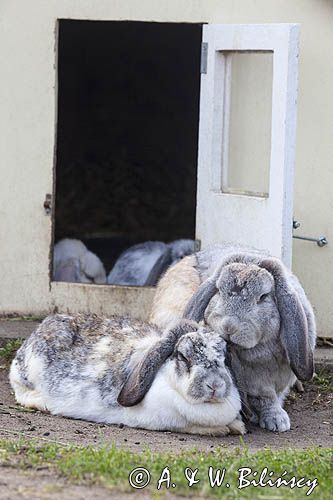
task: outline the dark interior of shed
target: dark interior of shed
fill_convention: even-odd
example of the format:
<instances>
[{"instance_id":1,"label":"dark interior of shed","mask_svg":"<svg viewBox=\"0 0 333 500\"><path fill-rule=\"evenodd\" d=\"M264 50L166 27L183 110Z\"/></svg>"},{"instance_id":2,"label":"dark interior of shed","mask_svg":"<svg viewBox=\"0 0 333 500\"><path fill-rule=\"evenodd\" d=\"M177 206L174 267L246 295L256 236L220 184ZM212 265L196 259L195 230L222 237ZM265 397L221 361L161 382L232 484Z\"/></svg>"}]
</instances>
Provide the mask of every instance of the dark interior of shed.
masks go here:
<instances>
[{"instance_id":1,"label":"dark interior of shed","mask_svg":"<svg viewBox=\"0 0 333 500\"><path fill-rule=\"evenodd\" d=\"M179 238L195 238L196 175L200 74L200 54L202 26L197 24L60 20L58 39L58 103L56 177L55 240L65 237L78 238L99 255L108 270L122 250L135 243L150 240L170 241Z\"/></svg>"}]
</instances>

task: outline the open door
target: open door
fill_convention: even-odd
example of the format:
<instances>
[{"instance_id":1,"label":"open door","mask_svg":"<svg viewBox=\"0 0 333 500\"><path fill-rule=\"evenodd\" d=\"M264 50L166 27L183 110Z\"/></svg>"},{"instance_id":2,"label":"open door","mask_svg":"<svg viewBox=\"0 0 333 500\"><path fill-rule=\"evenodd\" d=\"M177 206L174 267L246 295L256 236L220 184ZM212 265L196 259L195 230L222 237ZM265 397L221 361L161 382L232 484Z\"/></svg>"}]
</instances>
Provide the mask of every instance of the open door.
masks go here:
<instances>
[{"instance_id":1,"label":"open door","mask_svg":"<svg viewBox=\"0 0 333 500\"><path fill-rule=\"evenodd\" d=\"M212 243L229 242L266 250L283 260L287 266L291 266L292 243L293 188L295 145L299 26L292 24L262 25L205 25L203 31L199 136L196 236L201 240L203 248Z\"/></svg>"}]
</instances>

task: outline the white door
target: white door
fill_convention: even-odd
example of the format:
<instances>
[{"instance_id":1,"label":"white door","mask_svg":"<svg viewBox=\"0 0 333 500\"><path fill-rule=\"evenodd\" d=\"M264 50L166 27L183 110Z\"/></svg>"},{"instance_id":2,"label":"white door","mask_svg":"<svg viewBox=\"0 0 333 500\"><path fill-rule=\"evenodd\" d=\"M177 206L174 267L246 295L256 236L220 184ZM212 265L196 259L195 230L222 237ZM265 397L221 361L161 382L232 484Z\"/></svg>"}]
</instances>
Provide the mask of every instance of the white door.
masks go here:
<instances>
[{"instance_id":1,"label":"white door","mask_svg":"<svg viewBox=\"0 0 333 500\"><path fill-rule=\"evenodd\" d=\"M198 161L197 236L203 247L213 243L230 242L265 250L282 259L287 265L291 266L292 240L293 184L295 142L299 26L292 24L262 25L204 25L203 38Z\"/></svg>"}]
</instances>

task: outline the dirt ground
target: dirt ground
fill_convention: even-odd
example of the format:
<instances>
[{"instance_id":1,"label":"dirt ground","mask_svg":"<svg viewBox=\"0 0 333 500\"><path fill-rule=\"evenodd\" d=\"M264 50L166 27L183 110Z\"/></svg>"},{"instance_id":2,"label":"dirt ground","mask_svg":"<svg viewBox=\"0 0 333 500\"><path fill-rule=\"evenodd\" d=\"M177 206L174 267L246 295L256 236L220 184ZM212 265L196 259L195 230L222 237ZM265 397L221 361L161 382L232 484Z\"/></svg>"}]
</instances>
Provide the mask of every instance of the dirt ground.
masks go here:
<instances>
[{"instance_id":1,"label":"dirt ground","mask_svg":"<svg viewBox=\"0 0 333 500\"><path fill-rule=\"evenodd\" d=\"M64 479L54 475L48 470L18 472L16 469L14 470L0 468L0 500L20 500L24 499L33 500L89 500L93 498L95 500L108 500L112 497L118 500L133 500L134 496L140 500L144 500L156 498L150 494L143 491L136 490L133 494L94 485L80 484L72 484ZM184 500L184 496L180 496L166 492L163 496L163 500ZM199 500L199 497L191 496L191 500Z\"/></svg>"},{"instance_id":2,"label":"dirt ground","mask_svg":"<svg viewBox=\"0 0 333 500\"><path fill-rule=\"evenodd\" d=\"M16 470L0 468L1 475L0 480L0 500L44 499L58 499L85 500L90 497L91 487L84 485L76 485L70 484L61 478L54 476L48 470L40 471L33 471L19 472ZM93 493L94 500L100 500L109 499L111 495L109 490L103 487L93 486ZM117 491L117 500L123 500L130 498L130 494L122 494Z\"/></svg>"},{"instance_id":3,"label":"dirt ground","mask_svg":"<svg viewBox=\"0 0 333 500\"><path fill-rule=\"evenodd\" d=\"M217 447L231 449L240 445L239 437L211 438L166 432L157 432L128 428L121 426L110 426L58 417L43 413L26 411L17 406L8 381L8 367L0 366L0 438L15 440L23 437L41 442L53 442L78 445L109 445L113 443L117 446L137 452L148 446L152 451L169 451L175 453L194 448L210 452ZM305 392L292 394L286 403L286 408L290 416L292 429L285 433L272 433L253 426L248 426L248 433L244 437L244 443L254 451L263 447L282 448L306 448L314 445L326 447L333 444L333 393L322 391L320 387L312 382L305 385ZM102 500L115 496L119 500L133 498L133 494L128 494L98 486L90 486L86 484L73 484L58 476L46 467L41 467L36 470L21 471L7 467L0 467L0 500L33 499L85 500L91 498ZM34 322L6 322L2 321L0 325L0 345L5 339L26 338L38 324ZM141 499L152 498L147 492L134 493ZM167 494L165 499L178 497Z\"/></svg>"},{"instance_id":4,"label":"dirt ground","mask_svg":"<svg viewBox=\"0 0 333 500\"><path fill-rule=\"evenodd\" d=\"M228 448L239 446L240 441L238 436L218 437L211 437L193 436L168 432L158 432L127 428L128 427L98 424L54 416L40 412L26 412L16 405L15 400L8 381L8 370L0 367L0 438L15 439L24 436L30 438L80 445L102 445L114 443L118 446L135 451L139 451L148 446L154 451L168 451L177 452L194 448L208 451L215 447L220 446ZM320 391L319 387L312 383L307 383L304 394L296 394L285 403L291 420L291 431L283 433L272 433L253 426L248 426L248 433L244 437L244 443L254 450L267 446L275 448L304 448L314 445L326 447L333 444L333 428L332 424L333 412L333 394Z\"/></svg>"}]
</instances>

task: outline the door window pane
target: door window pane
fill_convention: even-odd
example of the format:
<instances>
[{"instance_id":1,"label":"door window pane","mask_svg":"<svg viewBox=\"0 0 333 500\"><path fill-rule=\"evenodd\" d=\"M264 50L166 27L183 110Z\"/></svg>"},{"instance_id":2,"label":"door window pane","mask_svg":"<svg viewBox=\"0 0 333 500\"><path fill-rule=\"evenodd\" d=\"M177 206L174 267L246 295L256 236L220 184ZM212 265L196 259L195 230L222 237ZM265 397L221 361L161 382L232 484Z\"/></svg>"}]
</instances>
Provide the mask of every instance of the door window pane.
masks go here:
<instances>
[{"instance_id":1,"label":"door window pane","mask_svg":"<svg viewBox=\"0 0 333 500\"><path fill-rule=\"evenodd\" d=\"M225 58L226 78L225 91L229 94L226 98L228 119L223 123L228 124L228 133L223 137L227 144L226 152L223 158L222 191L225 192L268 197L269 189L269 175L271 139L272 89L273 65L273 52L231 52L222 54Z\"/></svg>"}]
</instances>

